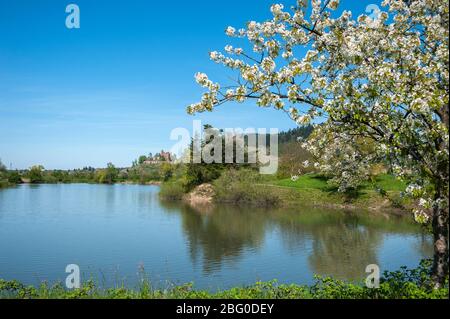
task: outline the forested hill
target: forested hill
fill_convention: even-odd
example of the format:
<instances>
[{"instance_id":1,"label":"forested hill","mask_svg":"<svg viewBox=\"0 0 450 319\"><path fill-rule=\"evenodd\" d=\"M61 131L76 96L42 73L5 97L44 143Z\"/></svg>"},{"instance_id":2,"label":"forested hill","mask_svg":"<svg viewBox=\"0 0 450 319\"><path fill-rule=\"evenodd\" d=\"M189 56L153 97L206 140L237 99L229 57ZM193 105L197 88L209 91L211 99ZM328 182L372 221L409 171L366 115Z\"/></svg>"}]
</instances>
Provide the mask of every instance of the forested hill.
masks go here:
<instances>
[{"instance_id":1,"label":"forested hill","mask_svg":"<svg viewBox=\"0 0 450 319\"><path fill-rule=\"evenodd\" d=\"M309 125L308 126L296 127L298 128L291 129L285 132L281 132L279 135L279 143L282 144L297 141L299 138L306 139L310 136L313 131L313 126Z\"/></svg>"},{"instance_id":2,"label":"forested hill","mask_svg":"<svg viewBox=\"0 0 450 319\"><path fill-rule=\"evenodd\" d=\"M283 131L278 134L278 142L280 145L284 144L288 144L292 142L297 142L300 138L304 140L305 140L310 136L314 129L312 125L307 125L309 126L296 127L298 128L291 129L287 131ZM267 145L270 145L270 134L266 134L266 141ZM244 137L244 138L247 143L249 136L250 138L251 134Z\"/></svg>"}]
</instances>

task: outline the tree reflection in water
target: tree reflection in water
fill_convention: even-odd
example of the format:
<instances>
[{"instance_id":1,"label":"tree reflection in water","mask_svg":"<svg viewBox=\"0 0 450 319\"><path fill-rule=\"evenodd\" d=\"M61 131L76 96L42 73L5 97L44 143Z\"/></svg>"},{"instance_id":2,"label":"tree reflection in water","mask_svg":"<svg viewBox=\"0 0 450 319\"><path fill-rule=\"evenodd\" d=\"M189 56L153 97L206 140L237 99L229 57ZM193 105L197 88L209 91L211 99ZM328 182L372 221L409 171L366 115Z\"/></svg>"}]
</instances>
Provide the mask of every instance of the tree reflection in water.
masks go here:
<instances>
[{"instance_id":1,"label":"tree reflection in water","mask_svg":"<svg viewBox=\"0 0 450 319\"><path fill-rule=\"evenodd\" d=\"M235 262L242 256L245 249L256 249L262 246L266 229L269 225L267 216L258 212L249 211L243 208L232 206L225 206L213 208L210 212L196 209L187 205L183 205L176 210L182 215L182 224L184 233L189 243L190 256L195 264L201 257L202 259L204 273L210 273L221 268L224 262L229 263Z\"/></svg>"},{"instance_id":2,"label":"tree reflection in water","mask_svg":"<svg viewBox=\"0 0 450 319\"><path fill-rule=\"evenodd\" d=\"M183 231L187 239L190 254L193 264L202 263L203 270L207 275L216 271L226 264L230 265L243 258L246 251L257 251L265 244L266 236L270 231L278 231L281 235L283 246L287 253L294 254L301 252L308 256L308 263L312 272L321 275L329 275L340 279L355 280L363 278L366 265L379 263L377 254L386 234L420 235L420 229L407 218L351 212L339 210L304 208L294 209L262 209L222 205L214 207L196 208L181 204L162 203L169 212L181 214ZM422 244L414 247L423 254L430 251L428 236L423 236Z\"/></svg>"}]
</instances>

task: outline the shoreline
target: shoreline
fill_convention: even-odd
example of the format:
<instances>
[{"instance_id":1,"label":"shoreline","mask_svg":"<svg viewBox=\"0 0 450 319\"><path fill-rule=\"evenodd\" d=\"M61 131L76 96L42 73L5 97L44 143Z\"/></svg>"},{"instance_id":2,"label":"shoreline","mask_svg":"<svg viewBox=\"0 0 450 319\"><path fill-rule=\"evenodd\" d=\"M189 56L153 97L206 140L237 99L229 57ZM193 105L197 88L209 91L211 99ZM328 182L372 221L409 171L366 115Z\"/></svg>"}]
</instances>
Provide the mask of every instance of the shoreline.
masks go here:
<instances>
[{"instance_id":1,"label":"shoreline","mask_svg":"<svg viewBox=\"0 0 450 319\"><path fill-rule=\"evenodd\" d=\"M315 189L299 189L269 184L258 184L263 188L275 190L275 193L280 197L278 202L274 205L261 205L256 202L249 201L245 202L221 201L215 198L214 186L210 184L204 184L200 187L207 185L207 190L198 191L198 187L191 192L182 194L179 198L172 197L170 198L161 197L166 200L183 202L194 207L213 207L220 204L239 205L245 205L251 207L284 208L308 207L334 209L355 211L360 210L372 213L382 214L386 214L394 216L404 216L410 213L411 208L405 207L395 207L389 198L384 198L378 195L374 192L366 198L362 200L358 199L347 202L343 196L337 195L329 195L322 191ZM97 185L128 185L151 186L156 186L160 187L166 184L160 181L154 181L142 183L131 181L123 181L110 184L104 183L80 182L56 183L30 183L10 184L5 187L1 187L0 190L10 189L20 185L67 185L74 184Z\"/></svg>"},{"instance_id":2,"label":"shoreline","mask_svg":"<svg viewBox=\"0 0 450 319\"><path fill-rule=\"evenodd\" d=\"M273 204L266 205L257 201L244 201L240 202L223 200L218 200L216 196L214 186L210 184L202 184L190 192L177 196L161 197L166 200L182 202L195 208L199 207L203 208L214 208L214 206L223 204L232 205L243 205L251 207L270 208L292 208L305 207L331 209L337 210L360 211L368 212L374 214L383 214L391 216L407 216L411 214L411 207L406 203L404 204L409 206L396 207L394 202L389 196L397 196L396 192L392 192L385 197L383 197L374 192L370 193L364 198L355 199L350 201L340 194L331 194L315 189L298 189L266 184L258 185L273 191L276 196L279 196L279 200ZM199 187L204 189L199 190Z\"/></svg>"},{"instance_id":3,"label":"shoreline","mask_svg":"<svg viewBox=\"0 0 450 319\"><path fill-rule=\"evenodd\" d=\"M0 189L14 188L14 187L22 185L68 185L75 184L96 185L131 185L152 186L161 186L163 182L159 181L155 181L142 183L138 182L131 181L127 181L111 183L86 182L80 181L74 181L72 182L67 182L45 183L32 183L26 182L14 184L10 184Z\"/></svg>"}]
</instances>

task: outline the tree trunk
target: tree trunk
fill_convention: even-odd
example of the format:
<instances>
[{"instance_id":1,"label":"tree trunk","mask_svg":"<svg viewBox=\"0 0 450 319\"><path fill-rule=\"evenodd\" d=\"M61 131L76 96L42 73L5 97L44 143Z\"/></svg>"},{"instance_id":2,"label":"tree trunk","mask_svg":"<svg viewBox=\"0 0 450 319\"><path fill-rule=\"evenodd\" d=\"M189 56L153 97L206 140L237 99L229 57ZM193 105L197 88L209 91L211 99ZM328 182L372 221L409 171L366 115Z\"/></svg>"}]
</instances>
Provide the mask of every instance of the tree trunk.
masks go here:
<instances>
[{"instance_id":1,"label":"tree trunk","mask_svg":"<svg viewBox=\"0 0 450 319\"><path fill-rule=\"evenodd\" d=\"M437 204L434 208L433 215L433 220L432 224L434 237L434 260L432 272L432 276L433 284L435 289L441 288L444 286L445 280L449 272L449 252L448 239L449 231L448 208L444 208Z\"/></svg>"}]
</instances>

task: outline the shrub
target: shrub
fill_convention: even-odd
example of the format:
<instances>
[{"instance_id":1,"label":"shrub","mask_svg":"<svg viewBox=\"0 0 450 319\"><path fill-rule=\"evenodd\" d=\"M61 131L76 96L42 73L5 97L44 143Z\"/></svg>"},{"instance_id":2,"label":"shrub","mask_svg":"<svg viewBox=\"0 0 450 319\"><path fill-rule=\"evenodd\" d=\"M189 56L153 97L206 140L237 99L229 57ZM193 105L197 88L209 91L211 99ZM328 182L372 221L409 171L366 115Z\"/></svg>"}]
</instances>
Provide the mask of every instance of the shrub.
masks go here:
<instances>
[{"instance_id":1,"label":"shrub","mask_svg":"<svg viewBox=\"0 0 450 319\"><path fill-rule=\"evenodd\" d=\"M0 189L5 188L10 186L9 182L6 180L4 180L0 179Z\"/></svg>"},{"instance_id":2,"label":"shrub","mask_svg":"<svg viewBox=\"0 0 450 319\"><path fill-rule=\"evenodd\" d=\"M224 168L222 164L187 164L183 180L184 186L187 190L191 190L197 186L202 184L211 182L215 180L220 177L222 172Z\"/></svg>"},{"instance_id":3,"label":"shrub","mask_svg":"<svg viewBox=\"0 0 450 319\"><path fill-rule=\"evenodd\" d=\"M169 200L181 200L185 194L185 189L182 184L183 183L177 182L167 182L162 184L160 190L159 195L162 199Z\"/></svg>"},{"instance_id":4,"label":"shrub","mask_svg":"<svg viewBox=\"0 0 450 319\"><path fill-rule=\"evenodd\" d=\"M446 287L436 290L432 288L431 281L431 260L423 260L418 268L414 269L408 269L404 267L397 271L391 272L385 272L383 276L380 280L380 288L376 289L372 289L368 288L363 285L357 285L338 280L335 280L329 277L325 278L320 277L316 277L316 283L311 288L311 292L314 298L325 299L420 299L439 299L448 298L448 277Z\"/></svg>"},{"instance_id":5,"label":"shrub","mask_svg":"<svg viewBox=\"0 0 450 319\"><path fill-rule=\"evenodd\" d=\"M259 175L256 171L249 169L230 169L223 172L220 178L217 179L214 183L216 194L215 200L218 202L223 202L237 204L249 204L259 206L275 206L279 203L280 199L275 190L269 186L260 184L260 179Z\"/></svg>"},{"instance_id":6,"label":"shrub","mask_svg":"<svg viewBox=\"0 0 450 319\"><path fill-rule=\"evenodd\" d=\"M305 167L301 164L307 161L313 162L313 158L311 154L306 150L301 147L301 143L296 141L292 141L280 145L279 154L280 154L279 161L279 166L277 174L277 177L282 179L287 178L301 174L311 173L315 171L314 166Z\"/></svg>"},{"instance_id":7,"label":"shrub","mask_svg":"<svg viewBox=\"0 0 450 319\"><path fill-rule=\"evenodd\" d=\"M160 167L160 175L163 181L167 181L172 178L172 177L174 173L174 167L172 164L168 163L163 163Z\"/></svg>"},{"instance_id":8,"label":"shrub","mask_svg":"<svg viewBox=\"0 0 450 319\"><path fill-rule=\"evenodd\" d=\"M31 183L35 184L42 183L43 181L43 177L44 167L40 165L36 165L32 167L31 167L27 174L27 176L30 180Z\"/></svg>"},{"instance_id":9,"label":"shrub","mask_svg":"<svg viewBox=\"0 0 450 319\"><path fill-rule=\"evenodd\" d=\"M8 182L12 184L20 184L22 182L20 174L16 171L11 171L8 176Z\"/></svg>"}]
</instances>

